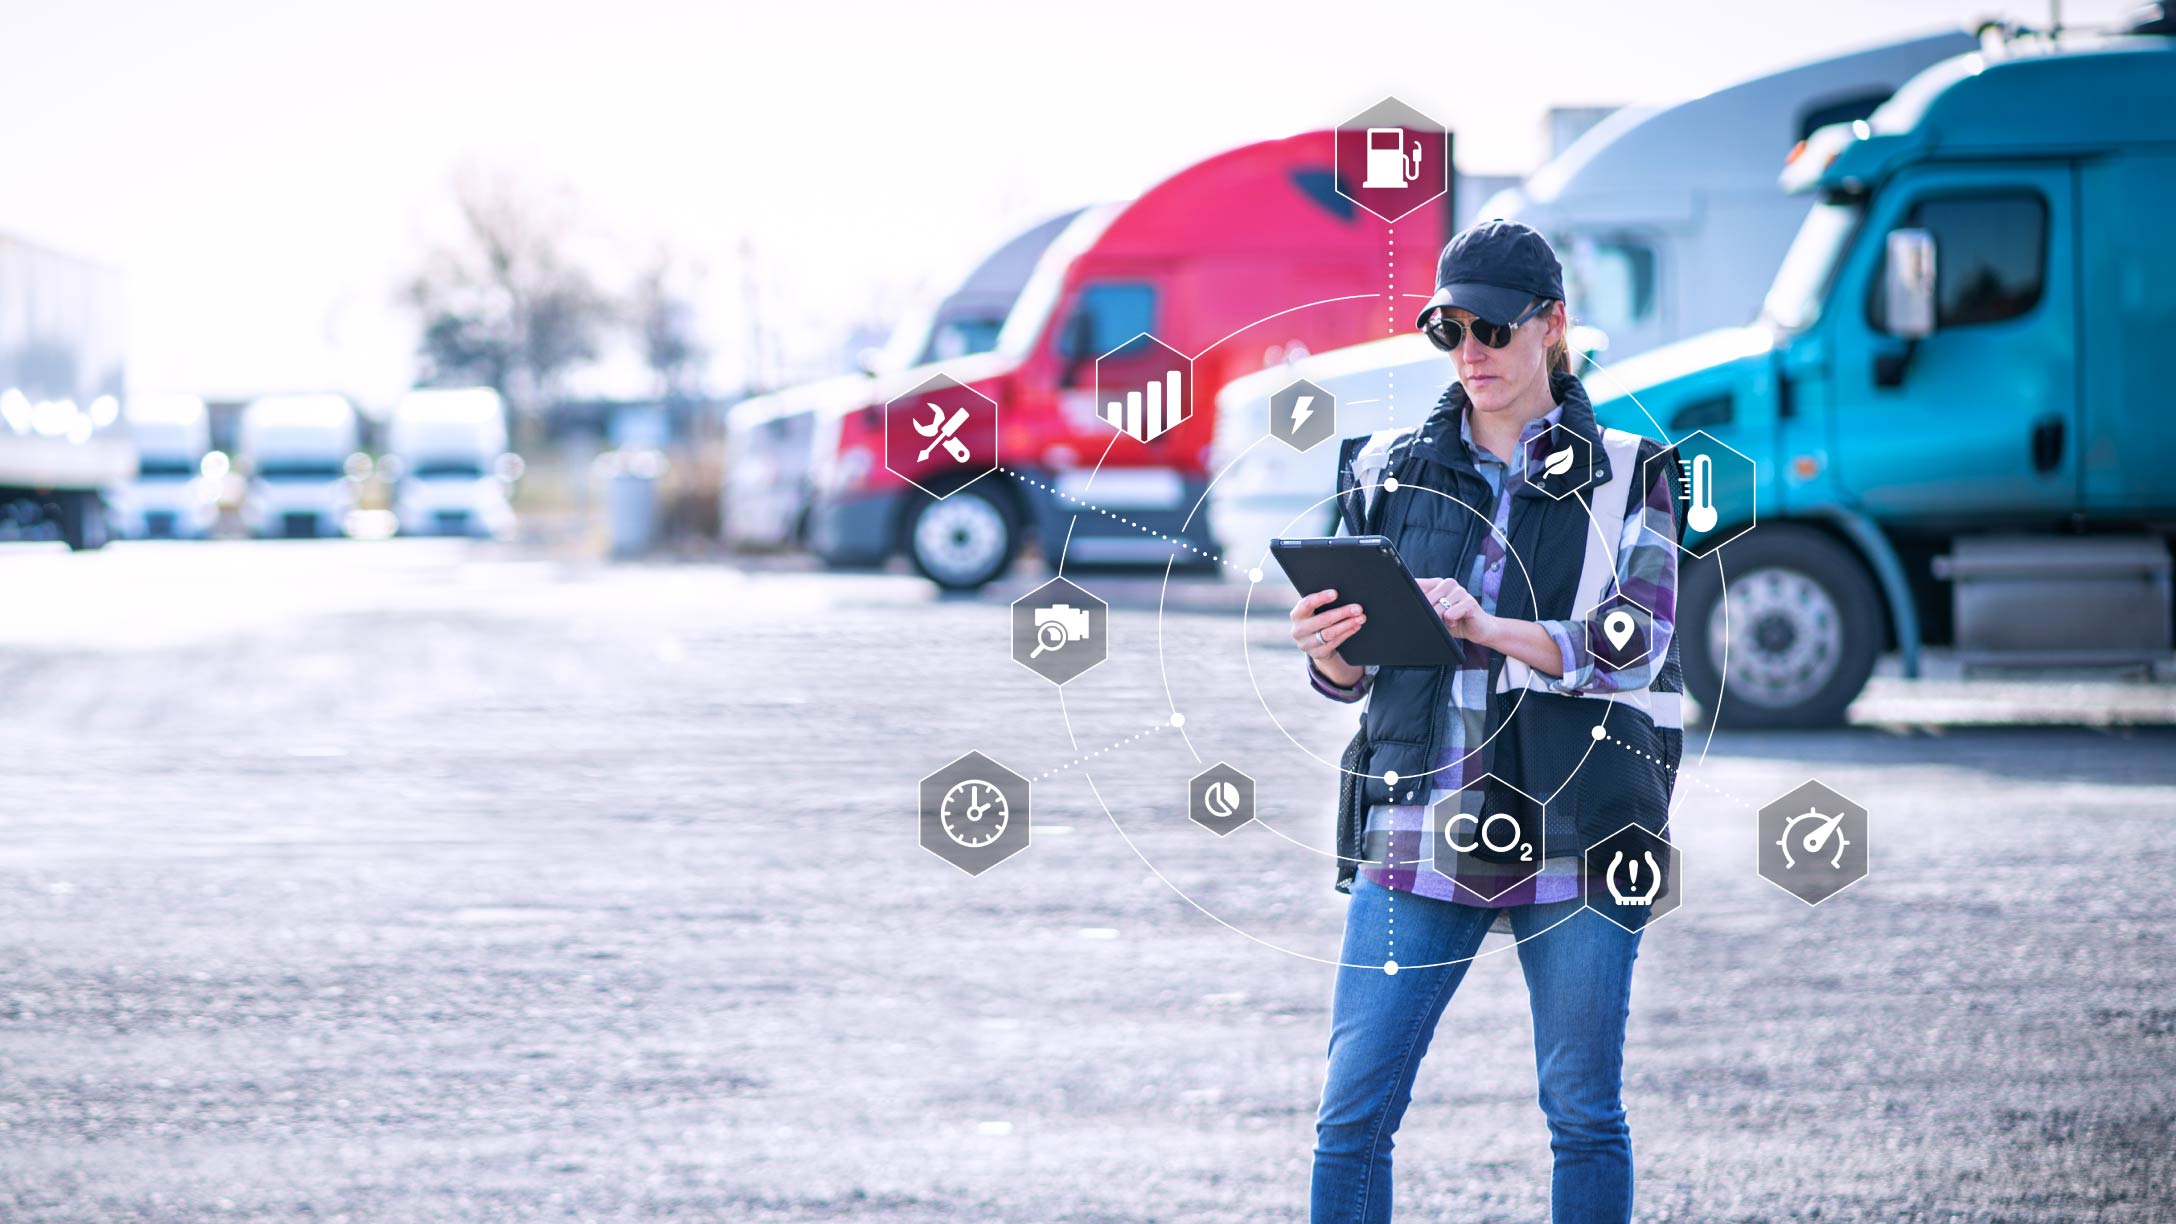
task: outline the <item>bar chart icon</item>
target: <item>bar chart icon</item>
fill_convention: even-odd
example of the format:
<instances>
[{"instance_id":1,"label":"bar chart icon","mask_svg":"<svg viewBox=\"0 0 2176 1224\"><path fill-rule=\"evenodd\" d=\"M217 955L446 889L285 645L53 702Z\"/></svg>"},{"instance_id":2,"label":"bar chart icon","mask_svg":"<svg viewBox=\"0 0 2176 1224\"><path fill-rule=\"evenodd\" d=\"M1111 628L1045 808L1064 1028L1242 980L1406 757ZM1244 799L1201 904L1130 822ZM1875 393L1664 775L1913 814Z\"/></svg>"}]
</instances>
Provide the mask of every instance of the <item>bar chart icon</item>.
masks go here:
<instances>
[{"instance_id":1,"label":"bar chart icon","mask_svg":"<svg viewBox=\"0 0 2176 1224\"><path fill-rule=\"evenodd\" d=\"M1103 411L1104 419L1123 432L1139 441L1148 442L1181 423L1191 415L1187 397L1184 371L1174 368L1144 387L1125 391L1123 398L1106 399Z\"/></svg>"},{"instance_id":2,"label":"bar chart icon","mask_svg":"<svg viewBox=\"0 0 2176 1224\"><path fill-rule=\"evenodd\" d=\"M1193 417L1194 371L1192 359L1149 333L1141 333L1096 360L1094 398L1087 402L1095 406L1095 415L1123 434L1144 443L1152 441Z\"/></svg>"}]
</instances>

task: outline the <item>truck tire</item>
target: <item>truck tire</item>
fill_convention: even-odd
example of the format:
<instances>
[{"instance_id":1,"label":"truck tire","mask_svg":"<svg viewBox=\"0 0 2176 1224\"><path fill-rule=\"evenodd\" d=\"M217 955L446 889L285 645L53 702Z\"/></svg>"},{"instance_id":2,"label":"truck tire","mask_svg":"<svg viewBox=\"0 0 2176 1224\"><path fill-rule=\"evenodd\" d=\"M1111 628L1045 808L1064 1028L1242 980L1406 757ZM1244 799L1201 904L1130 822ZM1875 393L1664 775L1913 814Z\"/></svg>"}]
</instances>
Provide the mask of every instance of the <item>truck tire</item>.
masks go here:
<instances>
[{"instance_id":1,"label":"truck tire","mask_svg":"<svg viewBox=\"0 0 2176 1224\"><path fill-rule=\"evenodd\" d=\"M1004 492L985 481L939 499L921 495L910 514L904 545L917 571L946 590L972 590L981 588L1005 573L1013 563L1020 548L1021 536L1017 512Z\"/></svg>"},{"instance_id":2,"label":"truck tire","mask_svg":"<svg viewBox=\"0 0 2176 1224\"><path fill-rule=\"evenodd\" d=\"M1884 609L1872 576L1854 553L1824 533L1808 527L1782 524L1758 527L1707 558L1687 561L1680 579L1678 622L1687 691L1708 711L1713 726L1746 729L1809 728L1842 725L1847 708L1863 688L1887 637ZM1724 577L1728 577L1728 678L1724 680Z\"/></svg>"},{"instance_id":3,"label":"truck tire","mask_svg":"<svg viewBox=\"0 0 2176 1224\"><path fill-rule=\"evenodd\" d=\"M68 491L55 493L59 532L63 541L71 551L93 551L103 548L110 540L110 527L102 498L94 491Z\"/></svg>"}]
</instances>

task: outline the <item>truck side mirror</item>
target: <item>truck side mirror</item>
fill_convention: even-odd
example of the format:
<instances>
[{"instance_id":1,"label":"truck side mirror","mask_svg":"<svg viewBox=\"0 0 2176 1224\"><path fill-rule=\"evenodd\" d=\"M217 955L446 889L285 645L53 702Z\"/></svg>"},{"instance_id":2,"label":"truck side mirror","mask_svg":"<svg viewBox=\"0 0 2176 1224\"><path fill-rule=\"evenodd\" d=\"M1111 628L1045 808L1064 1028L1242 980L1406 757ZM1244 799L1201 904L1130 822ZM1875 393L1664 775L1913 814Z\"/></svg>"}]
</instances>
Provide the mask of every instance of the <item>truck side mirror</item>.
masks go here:
<instances>
[{"instance_id":1,"label":"truck side mirror","mask_svg":"<svg viewBox=\"0 0 2176 1224\"><path fill-rule=\"evenodd\" d=\"M1884 281L1884 309L1885 329L1889 334L1909 340L1917 340L1932 334L1936 324L1936 245L1933 235L1925 229L1904 228L1891 231L1887 236Z\"/></svg>"}]
</instances>

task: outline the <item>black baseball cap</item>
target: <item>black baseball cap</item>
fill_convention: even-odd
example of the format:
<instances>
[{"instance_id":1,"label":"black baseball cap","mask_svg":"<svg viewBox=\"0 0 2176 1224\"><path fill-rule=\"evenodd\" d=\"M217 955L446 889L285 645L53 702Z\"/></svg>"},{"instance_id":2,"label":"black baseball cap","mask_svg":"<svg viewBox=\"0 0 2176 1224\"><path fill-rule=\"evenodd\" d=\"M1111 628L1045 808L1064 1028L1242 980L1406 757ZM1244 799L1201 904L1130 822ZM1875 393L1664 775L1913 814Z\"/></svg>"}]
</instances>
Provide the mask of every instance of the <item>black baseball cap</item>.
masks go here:
<instances>
[{"instance_id":1,"label":"black baseball cap","mask_svg":"<svg viewBox=\"0 0 2176 1224\"><path fill-rule=\"evenodd\" d=\"M1416 320L1416 327L1424 327L1432 311L1444 307L1462 308L1490 323L1507 324L1518 318L1536 298L1563 300L1562 268L1549 244L1535 229L1515 221L1493 219L1480 222L1454 236L1439 256L1435 292Z\"/></svg>"}]
</instances>

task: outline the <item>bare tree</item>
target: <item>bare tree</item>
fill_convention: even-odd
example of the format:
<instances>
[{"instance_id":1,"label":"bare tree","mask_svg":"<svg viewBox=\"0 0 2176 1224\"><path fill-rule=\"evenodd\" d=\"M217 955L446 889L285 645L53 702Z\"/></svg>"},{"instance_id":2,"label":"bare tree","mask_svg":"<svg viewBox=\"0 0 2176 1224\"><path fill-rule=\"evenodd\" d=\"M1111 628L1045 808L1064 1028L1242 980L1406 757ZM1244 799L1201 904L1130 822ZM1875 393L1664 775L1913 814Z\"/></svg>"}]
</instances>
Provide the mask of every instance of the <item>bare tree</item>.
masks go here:
<instances>
[{"instance_id":1,"label":"bare tree","mask_svg":"<svg viewBox=\"0 0 2176 1224\"><path fill-rule=\"evenodd\" d=\"M532 414L550 402L565 371L596 356L604 329L615 320L613 305L573 253L577 236L572 207L565 189L539 189L508 176L470 168L455 176L455 202L460 225L455 235L431 248L400 294L421 321L418 381L426 385L456 383L488 385L498 390L516 416Z\"/></svg>"},{"instance_id":2,"label":"bare tree","mask_svg":"<svg viewBox=\"0 0 2176 1224\"><path fill-rule=\"evenodd\" d=\"M690 267L662 246L635 286L630 308L631 320L638 331L644 358L657 380L659 398L676 411L702 398L710 353L700 335L697 312L693 302L701 271Z\"/></svg>"}]
</instances>

